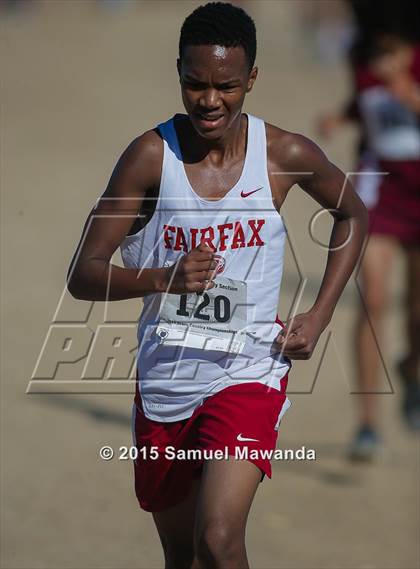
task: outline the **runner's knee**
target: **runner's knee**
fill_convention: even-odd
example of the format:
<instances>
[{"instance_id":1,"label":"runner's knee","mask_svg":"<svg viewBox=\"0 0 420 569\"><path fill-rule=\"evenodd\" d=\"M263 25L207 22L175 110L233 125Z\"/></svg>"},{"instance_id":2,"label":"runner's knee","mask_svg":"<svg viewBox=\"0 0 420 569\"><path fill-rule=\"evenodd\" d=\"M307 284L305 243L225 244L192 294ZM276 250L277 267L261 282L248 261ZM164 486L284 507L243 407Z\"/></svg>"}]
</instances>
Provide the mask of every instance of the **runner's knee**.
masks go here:
<instances>
[{"instance_id":1,"label":"runner's knee","mask_svg":"<svg viewBox=\"0 0 420 569\"><path fill-rule=\"evenodd\" d=\"M224 562L229 561L233 562L242 558L244 549L244 537L241 532L235 531L226 523L213 523L204 527L197 537L196 544L196 554L199 561L204 567L210 567L222 565Z\"/></svg>"}]
</instances>

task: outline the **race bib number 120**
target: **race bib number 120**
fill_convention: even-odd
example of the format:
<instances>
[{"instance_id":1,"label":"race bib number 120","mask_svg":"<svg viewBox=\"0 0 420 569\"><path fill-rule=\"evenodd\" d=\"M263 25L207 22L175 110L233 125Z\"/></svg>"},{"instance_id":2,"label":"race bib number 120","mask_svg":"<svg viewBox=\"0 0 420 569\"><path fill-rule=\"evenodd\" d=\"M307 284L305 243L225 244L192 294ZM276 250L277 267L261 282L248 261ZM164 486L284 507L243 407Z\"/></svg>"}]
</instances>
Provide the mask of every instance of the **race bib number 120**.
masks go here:
<instances>
[{"instance_id":1,"label":"race bib number 120","mask_svg":"<svg viewBox=\"0 0 420 569\"><path fill-rule=\"evenodd\" d=\"M233 353L241 353L245 344L247 320L247 286L245 282L228 278L220 277L214 280L215 286L202 294L194 293L178 295L168 294L163 296L160 311L160 319L156 332L159 342L168 345L176 345L207 350L223 351Z\"/></svg>"}]
</instances>

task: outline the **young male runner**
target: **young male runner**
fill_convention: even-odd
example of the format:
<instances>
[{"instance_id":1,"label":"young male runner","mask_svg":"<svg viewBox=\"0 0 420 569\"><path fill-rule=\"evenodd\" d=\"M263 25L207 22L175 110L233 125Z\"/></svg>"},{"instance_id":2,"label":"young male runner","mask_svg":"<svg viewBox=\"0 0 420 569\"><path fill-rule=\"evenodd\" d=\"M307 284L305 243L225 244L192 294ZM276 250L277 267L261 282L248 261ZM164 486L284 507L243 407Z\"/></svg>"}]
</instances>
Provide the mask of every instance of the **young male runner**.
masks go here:
<instances>
[{"instance_id":1,"label":"young male runner","mask_svg":"<svg viewBox=\"0 0 420 569\"><path fill-rule=\"evenodd\" d=\"M309 358L332 313L358 258L367 223L364 206L336 167L331 164L317 146L302 136L284 131L242 111L244 100L257 78L255 24L241 8L218 2L199 7L185 21L181 31L178 66L185 115L179 114L133 141L119 160L107 188L90 217L69 273L68 288L76 298L95 300L145 297L138 332L138 383L134 408L134 432L139 455L135 463L136 492L141 507L152 512L163 546L167 568L248 567L244 538L247 515L262 475L271 476L270 461L261 451L274 450L280 421L288 403L285 393L290 360ZM279 211L290 189L296 184L333 213L334 220L327 265L321 288L312 309L295 317L285 328L276 316L286 234ZM217 450L234 457L238 449L255 453L247 459L218 460L210 454ZM125 268L110 265L111 256L120 245ZM198 451L189 461L166 454L168 448L175 452Z\"/></svg>"}]
</instances>

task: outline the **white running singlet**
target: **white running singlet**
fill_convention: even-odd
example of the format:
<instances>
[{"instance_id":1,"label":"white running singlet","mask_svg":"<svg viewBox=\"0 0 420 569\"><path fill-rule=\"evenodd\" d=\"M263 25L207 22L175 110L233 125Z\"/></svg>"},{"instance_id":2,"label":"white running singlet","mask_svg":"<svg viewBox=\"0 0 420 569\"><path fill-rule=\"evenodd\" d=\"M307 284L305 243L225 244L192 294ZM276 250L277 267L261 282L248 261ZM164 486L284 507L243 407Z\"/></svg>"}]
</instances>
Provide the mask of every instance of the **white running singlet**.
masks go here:
<instances>
[{"instance_id":1,"label":"white running singlet","mask_svg":"<svg viewBox=\"0 0 420 569\"><path fill-rule=\"evenodd\" d=\"M157 293L145 296L138 327L138 352L137 367L142 405L145 415L152 420L167 422L188 418L206 398L229 386L250 381L259 382L281 390L280 380L288 373L290 362L273 349L273 342L282 327L276 317L283 266L285 228L281 217L274 207L267 170L267 145L264 121L248 114L247 149L243 169L239 180L221 200L207 200L199 197L190 184L185 171L173 118L158 126L165 145L160 187L155 210L147 225L136 234L128 236L120 246L124 265L129 268L154 268L172 265L203 240L213 249L218 263L215 287L200 295L196 293L181 295ZM284 410L291 404L286 400Z\"/></svg>"}]
</instances>

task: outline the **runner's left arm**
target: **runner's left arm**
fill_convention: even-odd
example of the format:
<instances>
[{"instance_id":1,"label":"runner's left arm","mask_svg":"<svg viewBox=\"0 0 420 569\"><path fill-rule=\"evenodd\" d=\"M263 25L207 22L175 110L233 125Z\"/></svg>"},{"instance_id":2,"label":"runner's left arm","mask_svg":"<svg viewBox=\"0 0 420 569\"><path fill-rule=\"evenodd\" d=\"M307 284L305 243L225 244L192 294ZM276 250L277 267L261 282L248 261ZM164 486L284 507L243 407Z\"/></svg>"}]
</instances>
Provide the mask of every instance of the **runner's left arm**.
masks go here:
<instances>
[{"instance_id":1,"label":"runner's left arm","mask_svg":"<svg viewBox=\"0 0 420 569\"><path fill-rule=\"evenodd\" d=\"M319 292L312 308L306 313L297 315L286 326L277 339L285 356L294 359L307 359L311 356L320 335L330 321L338 301L355 267L362 248L367 229L367 210L353 188L348 178L335 166L327 158L317 145L300 135L291 135L282 167L290 172L306 172L302 174L294 174L293 182L297 184L323 207L331 213L334 221L329 243L327 262Z\"/></svg>"}]
</instances>

